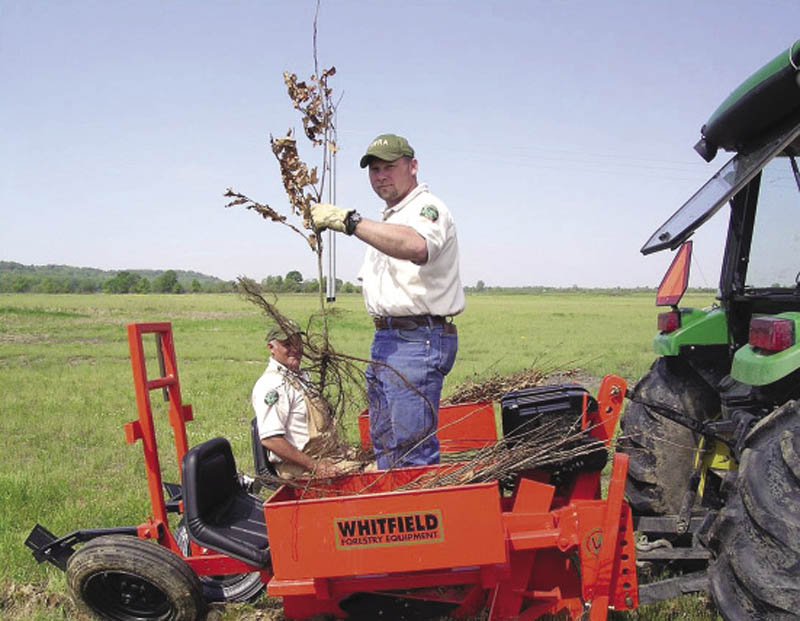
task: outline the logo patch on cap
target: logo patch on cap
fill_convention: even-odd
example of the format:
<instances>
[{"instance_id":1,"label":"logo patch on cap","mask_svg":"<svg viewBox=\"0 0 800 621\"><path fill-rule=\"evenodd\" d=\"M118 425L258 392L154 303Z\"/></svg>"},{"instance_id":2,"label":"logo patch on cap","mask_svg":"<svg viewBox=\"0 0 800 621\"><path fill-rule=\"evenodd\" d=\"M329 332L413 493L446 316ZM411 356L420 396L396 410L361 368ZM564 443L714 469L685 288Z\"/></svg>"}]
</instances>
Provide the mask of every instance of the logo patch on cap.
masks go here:
<instances>
[{"instance_id":1,"label":"logo patch on cap","mask_svg":"<svg viewBox=\"0 0 800 621\"><path fill-rule=\"evenodd\" d=\"M431 205L425 205L421 210L420 215L430 220L430 221L435 222L438 220L439 214L438 210L435 206Z\"/></svg>"},{"instance_id":2,"label":"logo patch on cap","mask_svg":"<svg viewBox=\"0 0 800 621\"><path fill-rule=\"evenodd\" d=\"M267 392L264 398L265 405L272 406L277 402L279 398L277 391L273 390L268 392Z\"/></svg>"}]
</instances>

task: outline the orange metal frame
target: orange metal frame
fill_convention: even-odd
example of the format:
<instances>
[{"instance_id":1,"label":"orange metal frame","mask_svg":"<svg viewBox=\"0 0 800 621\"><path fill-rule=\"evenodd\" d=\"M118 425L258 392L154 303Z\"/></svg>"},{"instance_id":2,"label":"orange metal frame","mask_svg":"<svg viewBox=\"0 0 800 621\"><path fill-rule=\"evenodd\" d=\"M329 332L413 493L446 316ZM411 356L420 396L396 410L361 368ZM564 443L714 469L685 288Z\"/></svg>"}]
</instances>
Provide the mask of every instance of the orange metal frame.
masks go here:
<instances>
[{"instance_id":1,"label":"orange metal frame","mask_svg":"<svg viewBox=\"0 0 800 621\"><path fill-rule=\"evenodd\" d=\"M287 618L303 618L318 614L344 615L338 602L356 592L400 591L409 598L453 603L453 617L474 615L488 605L490 619L533 619L546 614L567 614L573 618L606 619L608 609L627 610L638 605L631 511L623 497L628 459L623 453L614 456L606 499L601 496L599 471L578 473L570 485L555 488L546 472L532 471L521 474L513 491L505 494L495 482L413 490L415 479L444 474L459 466L453 464L349 475L309 488L282 487L264 504L273 567L262 570L206 549L193 549L191 558L182 555L169 531L149 391L166 387L169 399L169 416L179 465L187 449L185 422L193 419L191 407L182 403L170 323L128 325L128 335L139 419L124 425L127 442L142 440L153 516L139 527L139 537L156 539L182 557L198 575L260 571L269 594L282 597ZM493 408L489 402L440 411L440 431L444 436L443 448L496 441ZM584 403L583 424L592 436L610 444L627 388L620 377L606 376L597 395L598 410L588 411ZM155 332L164 360L164 375L148 380L141 336Z\"/></svg>"},{"instance_id":2,"label":"orange metal frame","mask_svg":"<svg viewBox=\"0 0 800 621\"><path fill-rule=\"evenodd\" d=\"M437 434L440 444L440 452L444 453L459 452L482 448L494 444L497 440L497 430L493 404L489 402L476 402L441 407L438 412L438 423ZM369 410L365 409L358 415L358 422L361 446L367 451L371 448L369 432Z\"/></svg>"},{"instance_id":3,"label":"orange metal frame","mask_svg":"<svg viewBox=\"0 0 800 621\"><path fill-rule=\"evenodd\" d=\"M173 433L179 468L183 457L187 450L185 422L192 419L192 411L190 406L182 404L171 327L170 323L140 323L128 325L127 329L138 416L137 420L125 424L124 429L126 442L130 444L142 440L152 514L148 521L139 526L139 536L145 538L155 538L175 551L179 550L169 532L166 505L162 489L162 482L157 443L150 396L150 390L166 389L169 401L168 416ZM148 380L146 359L142 338L143 334L154 334L164 362L164 376Z\"/></svg>"},{"instance_id":4,"label":"orange metal frame","mask_svg":"<svg viewBox=\"0 0 800 621\"><path fill-rule=\"evenodd\" d=\"M128 340L138 414L137 419L124 425L125 440L129 445L141 439L152 514L137 529L139 538L155 540L183 558L198 575L232 574L260 570L241 561L192 546L193 555L189 557L183 555L171 532L162 483L161 470L150 394L151 390L166 390L168 402L168 422L172 432L179 474L183 457L188 449L185 423L194 419L191 406L182 402L171 324L167 322L154 323L134 323L127 326ZM163 373L155 378L148 378L147 363L143 340L144 334L153 334L160 359L163 360Z\"/></svg>"}]
</instances>

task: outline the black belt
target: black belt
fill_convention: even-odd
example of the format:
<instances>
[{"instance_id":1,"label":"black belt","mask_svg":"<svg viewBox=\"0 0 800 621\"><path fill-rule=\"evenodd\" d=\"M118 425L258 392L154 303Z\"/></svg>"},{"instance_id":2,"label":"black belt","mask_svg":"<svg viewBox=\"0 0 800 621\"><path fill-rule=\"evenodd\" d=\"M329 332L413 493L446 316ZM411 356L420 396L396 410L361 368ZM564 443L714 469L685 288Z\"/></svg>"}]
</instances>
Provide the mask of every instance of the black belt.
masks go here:
<instances>
[{"instance_id":1,"label":"black belt","mask_svg":"<svg viewBox=\"0 0 800 621\"><path fill-rule=\"evenodd\" d=\"M415 315L411 316L385 317L381 316L372 318L376 329L415 329L419 327L438 326L443 326L446 333L455 333L455 325L444 316L424 315Z\"/></svg>"}]
</instances>

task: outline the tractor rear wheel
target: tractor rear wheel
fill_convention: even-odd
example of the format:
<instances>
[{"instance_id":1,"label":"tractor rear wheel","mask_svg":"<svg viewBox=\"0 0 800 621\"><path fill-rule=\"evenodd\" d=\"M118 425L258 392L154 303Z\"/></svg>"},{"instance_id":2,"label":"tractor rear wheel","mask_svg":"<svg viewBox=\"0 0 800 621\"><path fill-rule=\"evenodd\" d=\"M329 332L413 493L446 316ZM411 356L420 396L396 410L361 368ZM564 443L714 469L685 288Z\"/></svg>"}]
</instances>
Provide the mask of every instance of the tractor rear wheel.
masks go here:
<instances>
[{"instance_id":1,"label":"tractor rear wheel","mask_svg":"<svg viewBox=\"0 0 800 621\"><path fill-rule=\"evenodd\" d=\"M207 601L216 602L246 602L255 599L265 589L259 572L215 576L199 576L202 587L204 597ZM191 556L191 549L188 532L183 518L174 533L174 538L184 556Z\"/></svg>"},{"instance_id":2,"label":"tractor rear wheel","mask_svg":"<svg viewBox=\"0 0 800 621\"><path fill-rule=\"evenodd\" d=\"M621 422L622 433L618 447L630 457L626 489L627 498L634 512L643 515L662 515L678 513L692 473L695 454L699 440L697 434L653 412L643 404L634 401L627 407ZM664 357L656 360L649 371L636 385L634 393L645 401L665 405L696 420L702 420L718 412L720 408L718 394L680 357Z\"/></svg>"},{"instance_id":3,"label":"tractor rear wheel","mask_svg":"<svg viewBox=\"0 0 800 621\"><path fill-rule=\"evenodd\" d=\"M746 438L737 480L708 535L709 544L715 557L709 569L711 593L724 619L800 619L800 401L792 401L783 405L756 425Z\"/></svg>"},{"instance_id":4,"label":"tractor rear wheel","mask_svg":"<svg viewBox=\"0 0 800 621\"><path fill-rule=\"evenodd\" d=\"M105 619L120 621L158 620L163 621L189 621L205 618L206 605L198 577L180 557L159 545L126 535L110 535L91 540L73 554L67 563L67 581L76 603L86 613Z\"/></svg>"}]
</instances>

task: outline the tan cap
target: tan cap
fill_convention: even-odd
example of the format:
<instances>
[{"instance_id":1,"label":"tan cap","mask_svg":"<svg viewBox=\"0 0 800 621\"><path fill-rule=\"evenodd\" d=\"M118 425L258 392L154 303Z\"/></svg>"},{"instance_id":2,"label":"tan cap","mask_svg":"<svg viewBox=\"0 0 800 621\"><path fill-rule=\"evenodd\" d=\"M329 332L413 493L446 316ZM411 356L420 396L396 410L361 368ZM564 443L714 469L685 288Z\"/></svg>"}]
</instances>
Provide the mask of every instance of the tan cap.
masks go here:
<instances>
[{"instance_id":1,"label":"tan cap","mask_svg":"<svg viewBox=\"0 0 800 621\"><path fill-rule=\"evenodd\" d=\"M271 327L267 334L267 342L274 340L278 340L283 341L288 339L296 334L302 334L304 333L298 324L294 320L287 318Z\"/></svg>"}]
</instances>

